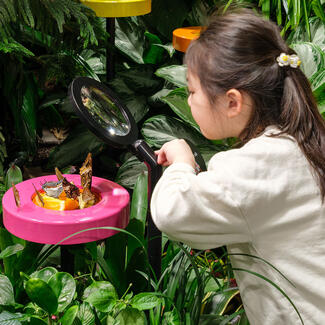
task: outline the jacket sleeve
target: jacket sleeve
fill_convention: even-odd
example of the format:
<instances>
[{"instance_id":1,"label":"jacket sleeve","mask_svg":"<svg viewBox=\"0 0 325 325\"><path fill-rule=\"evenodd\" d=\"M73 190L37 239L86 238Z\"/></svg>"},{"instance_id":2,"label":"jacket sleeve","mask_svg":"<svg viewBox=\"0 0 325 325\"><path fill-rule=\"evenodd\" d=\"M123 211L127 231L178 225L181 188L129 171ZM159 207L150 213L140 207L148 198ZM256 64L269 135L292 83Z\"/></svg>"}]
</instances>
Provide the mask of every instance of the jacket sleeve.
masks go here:
<instances>
[{"instance_id":1,"label":"jacket sleeve","mask_svg":"<svg viewBox=\"0 0 325 325\"><path fill-rule=\"evenodd\" d=\"M228 177L221 171L212 171L202 172L196 175L192 167L184 163L175 163L167 168L155 188L152 196L151 205L151 212L153 220L157 227L163 232L168 235L170 239L180 241L196 249L208 249L230 244L239 243L250 242L249 230L245 219L236 201L232 198L231 194L222 185L223 181L223 177Z\"/></svg>"}]
</instances>

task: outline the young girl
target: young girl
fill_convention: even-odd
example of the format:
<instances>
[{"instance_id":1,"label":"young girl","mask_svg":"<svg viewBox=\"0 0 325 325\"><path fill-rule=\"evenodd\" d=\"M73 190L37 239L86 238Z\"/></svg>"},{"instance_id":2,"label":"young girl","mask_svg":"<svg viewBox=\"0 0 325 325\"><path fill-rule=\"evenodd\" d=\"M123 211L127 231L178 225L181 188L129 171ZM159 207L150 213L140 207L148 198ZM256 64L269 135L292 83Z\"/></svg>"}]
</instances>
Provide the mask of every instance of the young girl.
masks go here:
<instances>
[{"instance_id":1,"label":"young girl","mask_svg":"<svg viewBox=\"0 0 325 325\"><path fill-rule=\"evenodd\" d=\"M259 256L278 268L292 283L285 279L271 267L259 259L241 255L230 256L233 267L249 270L260 274L278 284L286 293L298 309L305 324L325 324L325 212L324 208L325 186L325 128L323 119L319 113L307 79L299 68L300 60L282 39L277 26L247 11L213 17L205 32L188 48L185 59L188 69L189 104L194 118L198 124L203 135L209 139L240 138L242 147L215 154L210 161L207 172L195 173L195 162L191 150L184 140L176 140L166 143L157 153L158 163L168 167L156 186L151 201L152 217L157 227L171 238L185 243L193 248L208 249L226 245L230 254L238 253ZM244 306L251 325L278 325L301 324L301 320L293 307L281 293L267 282L246 272L236 271L236 276Z\"/></svg>"}]
</instances>

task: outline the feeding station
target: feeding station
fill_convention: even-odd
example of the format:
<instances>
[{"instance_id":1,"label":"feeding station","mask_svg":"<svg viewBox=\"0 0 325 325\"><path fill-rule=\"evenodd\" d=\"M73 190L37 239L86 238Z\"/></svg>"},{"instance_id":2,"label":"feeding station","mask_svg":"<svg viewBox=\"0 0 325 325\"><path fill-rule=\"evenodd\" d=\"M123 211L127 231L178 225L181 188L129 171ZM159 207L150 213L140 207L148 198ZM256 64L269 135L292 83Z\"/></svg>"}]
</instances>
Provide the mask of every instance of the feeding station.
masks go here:
<instances>
[{"instance_id":1,"label":"feeding station","mask_svg":"<svg viewBox=\"0 0 325 325\"><path fill-rule=\"evenodd\" d=\"M115 42L115 18L122 17L137 16L146 14L150 13L151 9L151 0L81 0L81 4L82 3L90 8L95 12L98 17L106 17L106 30L110 36L109 41L110 39L111 50L107 51L106 62L107 80L111 80L114 76L114 57L113 50Z\"/></svg>"},{"instance_id":2,"label":"feeding station","mask_svg":"<svg viewBox=\"0 0 325 325\"><path fill-rule=\"evenodd\" d=\"M3 222L6 229L15 236L33 242L45 244L55 244L60 243L61 247L61 269L73 273L73 260L67 249L70 245L85 243L100 240L114 235L117 231L112 229L95 229L82 232L71 237L71 235L86 229L100 227L108 227L125 228L129 220L129 195L126 189L119 185L111 181L97 177L92 177L92 191L98 198L98 202L94 205L87 208L81 209L59 211L46 208L36 205L33 201L36 195L35 187L38 191L42 191L41 185L46 182L57 181L56 175L48 175L27 180L15 185L20 197L20 206L16 205L13 188L10 188L5 194L2 201L3 207ZM73 182L78 188L81 184L80 175L63 175L69 182ZM63 241L66 237L70 237Z\"/></svg>"},{"instance_id":3,"label":"feeding station","mask_svg":"<svg viewBox=\"0 0 325 325\"><path fill-rule=\"evenodd\" d=\"M185 53L191 41L198 38L203 28L202 26L194 26L192 27L186 27L178 28L173 31L173 39L172 43L174 48L177 50Z\"/></svg>"}]
</instances>

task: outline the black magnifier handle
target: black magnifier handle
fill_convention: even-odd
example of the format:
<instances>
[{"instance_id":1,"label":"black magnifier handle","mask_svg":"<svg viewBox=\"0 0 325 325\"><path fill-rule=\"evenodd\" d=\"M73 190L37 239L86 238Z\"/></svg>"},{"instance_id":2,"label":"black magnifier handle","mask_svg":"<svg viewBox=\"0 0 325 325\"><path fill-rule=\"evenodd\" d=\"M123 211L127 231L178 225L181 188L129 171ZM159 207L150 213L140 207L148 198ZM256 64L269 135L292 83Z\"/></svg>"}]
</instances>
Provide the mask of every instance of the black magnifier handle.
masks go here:
<instances>
[{"instance_id":1,"label":"black magnifier handle","mask_svg":"<svg viewBox=\"0 0 325 325\"><path fill-rule=\"evenodd\" d=\"M162 166L157 163L157 158L154 152L150 146L146 142L142 140L136 140L132 146L132 150L138 158L139 160L144 162L147 166L148 170L148 210L147 215L148 225L147 229L148 247L148 252L149 262L151 266L152 266L158 280L160 278L161 270L161 262L162 238L160 230L156 227L151 217L150 208L150 204L151 196L155 186L162 174Z\"/></svg>"}]
</instances>

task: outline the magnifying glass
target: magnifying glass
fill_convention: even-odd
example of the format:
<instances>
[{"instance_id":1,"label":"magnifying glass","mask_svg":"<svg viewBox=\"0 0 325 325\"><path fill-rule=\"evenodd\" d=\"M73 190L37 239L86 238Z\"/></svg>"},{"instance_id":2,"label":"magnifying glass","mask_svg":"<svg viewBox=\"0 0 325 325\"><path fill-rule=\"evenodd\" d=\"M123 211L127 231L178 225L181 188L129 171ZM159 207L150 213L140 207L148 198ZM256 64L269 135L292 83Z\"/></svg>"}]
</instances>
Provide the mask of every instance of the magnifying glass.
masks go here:
<instances>
[{"instance_id":1,"label":"magnifying glass","mask_svg":"<svg viewBox=\"0 0 325 325\"><path fill-rule=\"evenodd\" d=\"M102 83L87 77L78 77L71 82L69 89L70 97L74 108L83 123L96 135L109 145L115 147L123 148L124 147L136 155L139 160L145 163L148 169L148 204L149 204L152 192L162 173L162 168L158 163L153 150L144 140L138 139L138 129L135 121L132 115L127 108L109 88ZM161 272L161 233L156 227L152 220L149 207L147 216L148 224L147 232L148 244L148 251L149 261L158 279ZM206 170L205 164L203 159L192 143L188 142L193 152L198 166L202 170Z\"/></svg>"}]
</instances>

